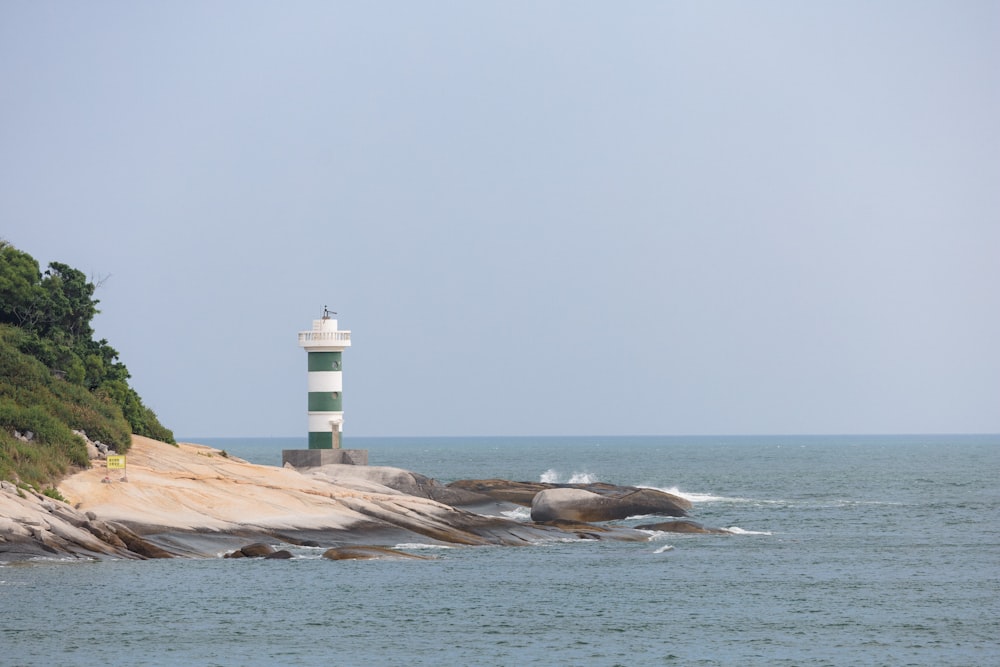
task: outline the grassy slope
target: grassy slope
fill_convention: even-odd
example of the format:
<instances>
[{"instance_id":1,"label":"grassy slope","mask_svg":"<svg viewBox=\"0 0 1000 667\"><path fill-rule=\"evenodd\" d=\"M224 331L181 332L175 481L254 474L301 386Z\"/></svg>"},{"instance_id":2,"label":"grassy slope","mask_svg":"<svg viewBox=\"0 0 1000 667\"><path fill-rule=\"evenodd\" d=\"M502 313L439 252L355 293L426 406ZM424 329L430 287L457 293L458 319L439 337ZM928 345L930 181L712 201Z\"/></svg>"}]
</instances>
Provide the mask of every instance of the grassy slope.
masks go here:
<instances>
[{"instance_id":1,"label":"grassy slope","mask_svg":"<svg viewBox=\"0 0 1000 667\"><path fill-rule=\"evenodd\" d=\"M132 433L119 407L110 401L56 376L43 364L34 358L19 351L17 344L20 331L14 327L0 324L0 479L14 480L40 487L54 483L74 466L87 467L89 463L84 440L72 433L73 429L85 431L91 439L102 441L122 454L129 448ZM22 432L30 431L35 434L32 442L24 442L14 437L14 430Z\"/></svg>"}]
</instances>

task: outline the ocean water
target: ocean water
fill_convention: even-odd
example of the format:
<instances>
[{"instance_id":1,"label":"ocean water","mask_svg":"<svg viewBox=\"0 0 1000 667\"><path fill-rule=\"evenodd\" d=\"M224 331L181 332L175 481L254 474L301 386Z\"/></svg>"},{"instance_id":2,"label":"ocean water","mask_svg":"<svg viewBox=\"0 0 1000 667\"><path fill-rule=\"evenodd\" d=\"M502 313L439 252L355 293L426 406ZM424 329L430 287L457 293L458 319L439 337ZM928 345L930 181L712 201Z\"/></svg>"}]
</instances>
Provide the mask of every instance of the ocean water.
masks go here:
<instances>
[{"instance_id":1,"label":"ocean water","mask_svg":"<svg viewBox=\"0 0 1000 667\"><path fill-rule=\"evenodd\" d=\"M983 666L1000 664L1000 436L785 436L781 437L349 438L345 446L369 449L370 464L404 467L443 480L492 477L554 481L593 480L662 488L693 499L692 519L709 526L733 529L733 536L654 534L648 543L558 542L526 547L433 547L416 543L399 547L436 558L429 561L325 561L319 549L300 548L290 561L226 560L43 562L0 566L0 665L441 665L896 665ZM256 463L280 464L280 449L304 446L296 439L200 439Z\"/></svg>"}]
</instances>

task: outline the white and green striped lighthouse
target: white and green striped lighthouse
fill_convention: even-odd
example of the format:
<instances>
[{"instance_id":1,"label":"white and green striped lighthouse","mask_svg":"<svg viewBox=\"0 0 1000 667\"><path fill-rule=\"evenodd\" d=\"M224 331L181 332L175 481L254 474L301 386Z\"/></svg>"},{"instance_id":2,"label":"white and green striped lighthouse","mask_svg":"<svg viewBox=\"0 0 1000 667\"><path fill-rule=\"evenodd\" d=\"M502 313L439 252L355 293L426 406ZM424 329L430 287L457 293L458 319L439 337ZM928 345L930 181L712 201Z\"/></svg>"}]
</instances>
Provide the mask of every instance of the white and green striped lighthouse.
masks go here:
<instances>
[{"instance_id":1,"label":"white and green striped lighthouse","mask_svg":"<svg viewBox=\"0 0 1000 667\"><path fill-rule=\"evenodd\" d=\"M343 402L342 357L343 350L351 345L350 331L338 330L337 320L330 316L336 314L325 308L322 319L314 320L312 330L298 333L298 344L308 352L308 449L340 449L343 424Z\"/></svg>"}]
</instances>

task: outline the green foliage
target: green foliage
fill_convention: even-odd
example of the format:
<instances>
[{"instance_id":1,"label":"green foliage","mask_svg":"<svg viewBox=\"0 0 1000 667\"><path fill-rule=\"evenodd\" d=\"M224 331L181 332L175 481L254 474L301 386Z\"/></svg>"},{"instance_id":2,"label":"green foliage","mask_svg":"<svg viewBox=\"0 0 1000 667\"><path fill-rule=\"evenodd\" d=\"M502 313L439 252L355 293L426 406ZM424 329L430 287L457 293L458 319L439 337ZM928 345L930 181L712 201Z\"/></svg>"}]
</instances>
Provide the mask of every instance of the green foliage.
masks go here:
<instances>
[{"instance_id":1,"label":"green foliage","mask_svg":"<svg viewBox=\"0 0 1000 667\"><path fill-rule=\"evenodd\" d=\"M0 325L0 451L0 479L16 479L40 487L63 476L73 467L87 467L89 463L85 443L73 430L84 430L92 439L101 441L120 452L126 452L130 445L130 428L119 408L110 401L54 375L40 361L20 352L13 343L19 332L8 325ZM22 433L30 432L34 435L28 443L13 436L15 431Z\"/></svg>"},{"instance_id":2,"label":"green foliage","mask_svg":"<svg viewBox=\"0 0 1000 667\"><path fill-rule=\"evenodd\" d=\"M41 275L37 261L29 255L4 242L0 242L0 322L10 323L29 330L34 330L41 325L46 309L46 292L41 286Z\"/></svg>"},{"instance_id":3,"label":"green foliage","mask_svg":"<svg viewBox=\"0 0 1000 667\"><path fill-rule=\"evenodd\" d=\"M91 320L99 312L93 295L96 288L79 270L53 261L43 275L35 259L0 239L0 478L18 478L37 485L60 477L71 465L88 466L85 444L72 430L84 430L91 439L102 441L122 453L128 450L132 433L173 443L175 439L127 382L131 375L105 339L94 341ZM13 430L34 432L33 441L26 443L13 437Z\"/></svg>"},{"instance_id":4,"label":"green foliage","mask_svg":"<svg viewBox=\"0 0 1000 667\"><path fill-rule=\"evenodd\" d=\"M54 487L50 487L43 489L42 494L50 498L64 502L67 502L60 492Z\"/></svg>"}]
</instances>

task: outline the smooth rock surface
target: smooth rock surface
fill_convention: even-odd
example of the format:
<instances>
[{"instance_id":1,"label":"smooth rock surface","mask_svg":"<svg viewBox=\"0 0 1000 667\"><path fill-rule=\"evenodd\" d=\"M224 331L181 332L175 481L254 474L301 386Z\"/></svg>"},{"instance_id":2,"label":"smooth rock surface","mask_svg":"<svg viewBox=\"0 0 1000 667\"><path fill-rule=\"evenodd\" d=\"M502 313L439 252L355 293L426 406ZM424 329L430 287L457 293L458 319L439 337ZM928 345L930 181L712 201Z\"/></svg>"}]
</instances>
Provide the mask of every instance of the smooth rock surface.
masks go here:
<instances>
[{"instance_id":1,"label":"smooth rock surface","mask_svg":"<svg viewBox=\"0 0 1000 667\"><path fill-rule=\"evenodd\" d=\"M686 509L683 505L691 505L686 501L679 503L676 496L652 489L638 489L614 495L608 494L603 495L579 488L552 488L540 492L534 497L531 507L531 517L533 521L540 522L558 520L585 522L608 521L649 514L672 516L686 516Z\"/></svg>"},{"instance_id":2,"label":"smooth rock surface","mask_svg":"<svg viewBox=\"0 0 1000 667\"><path fill-rule=\"evenodd\" d=\"M470 545L527 545L570 537L592 539L643 539L641 531L521 522L482 510L481 502L496 508L498 501L464 489L450 489L424 476L388 467L358 474L360 466L337 466L344 469L305 474L292 469L252 464L209 447L185 443L175 446L135 435L128 455L128 482L117 478L106 484L103 465L82 471L63 479L58 488L69 504L25 492L5 482L0 493L0 559L23 560L37 556L150 558L179 557L219 557L253 543L327 546L331 545L423 543ZM476 504L474 512L438 501L434 497ZM630 493L635 490L609 486L608 493ZM583 521L579 512L572 517L552 516Z\"/></svg>"}]
</instances>

